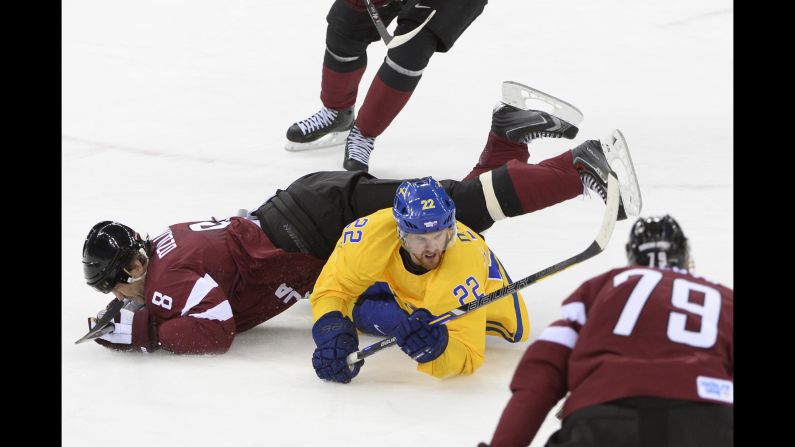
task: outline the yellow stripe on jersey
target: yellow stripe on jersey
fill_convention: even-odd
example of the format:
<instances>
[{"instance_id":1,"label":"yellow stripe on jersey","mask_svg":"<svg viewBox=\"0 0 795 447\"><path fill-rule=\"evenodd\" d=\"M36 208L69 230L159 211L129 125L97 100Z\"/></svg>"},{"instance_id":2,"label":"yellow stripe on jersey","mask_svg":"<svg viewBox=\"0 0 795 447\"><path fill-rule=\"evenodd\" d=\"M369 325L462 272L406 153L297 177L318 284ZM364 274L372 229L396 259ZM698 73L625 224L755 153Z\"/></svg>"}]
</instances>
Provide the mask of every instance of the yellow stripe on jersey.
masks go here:
<instances>
[{"instance_id":1,"label":"yellow stripe on jersey","mask_svg":"<svg viewBox=\"0 0 795 447\"><path fill-rule=\"evenodd\" d=\"M503 267L480 236L458 221L458 241L445 252L439 267L421 275L410 273L405 268L399 252L400 246L396 224L388 207L349 224L345 229L328 261L323 268L310 297L314 321L330 311L339 311L350 317L354 303L369 286L378 281L386 282L394 293L398 304L407 311L423 307L436 316L501 288L510 281ZM439 378L474 372L483 363L485 347L485 334L500 336L510 341L525 341L529 332L526 307L520 293L516 293L447 323L449 338L447 349L434 361L418 365L418 370Z\"/></svg>"}]
</instances>

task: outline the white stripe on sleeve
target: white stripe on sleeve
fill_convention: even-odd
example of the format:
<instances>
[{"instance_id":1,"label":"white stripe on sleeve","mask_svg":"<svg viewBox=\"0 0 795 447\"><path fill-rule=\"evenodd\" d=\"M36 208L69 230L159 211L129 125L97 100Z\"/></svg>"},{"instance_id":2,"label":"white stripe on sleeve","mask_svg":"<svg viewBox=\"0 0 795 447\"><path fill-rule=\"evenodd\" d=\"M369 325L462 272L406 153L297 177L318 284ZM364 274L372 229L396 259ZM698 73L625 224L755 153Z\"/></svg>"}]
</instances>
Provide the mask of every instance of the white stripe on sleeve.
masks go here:
<instances>
[{"instance_id":1,"label":"white stripe on sleeve","mask_svg":"<svg viewBox=\"0 0 795 447\"><path fill-rule=\"evenodd\" d=\"M191 317L224 321L229 320L233 316L231 307L227 299L223 301L223 302L210 309L206 311L201 313L194 314L188 315Z\"/></svg>"},{"instance_id":2,"label":"white stripe on sleeve","mask_svg":"<svg viewBox=\"0 0 795 447\"><path fill-rule=\"evenodd\" d=\"M198 279L192 289L184 307L181 312L181 316L185 316L190 310L192 308L201 302L204 298L213 288L218 286L218 285L209 274L205 274L204 277Z\"/></svg>"},{"instance_id":3,"label":"white stripe on sleeve","mask_svg":"<svg viewBox=\"0 0 795 447\"><path fill-rule=\"evenodd\" d=\"M587 318L586 311L584 303L580 302L573 302L562 306L561 310L563 318L568 321L572 321L577 323L581 326L585 324Z\"/></svg>"},{"instance_id":4,"label":"white stripe on sleeve","mask_svg":"<svg viewBox=\"0 0 795 447\"><path fill-rule=\"evenodd\" d=\"M546 328L539 337L538 340L543 340L563 345L571 349L573 349L578 339L578 333L571 328L560 326L551 326Z\"/></svg>"}]
</instances>

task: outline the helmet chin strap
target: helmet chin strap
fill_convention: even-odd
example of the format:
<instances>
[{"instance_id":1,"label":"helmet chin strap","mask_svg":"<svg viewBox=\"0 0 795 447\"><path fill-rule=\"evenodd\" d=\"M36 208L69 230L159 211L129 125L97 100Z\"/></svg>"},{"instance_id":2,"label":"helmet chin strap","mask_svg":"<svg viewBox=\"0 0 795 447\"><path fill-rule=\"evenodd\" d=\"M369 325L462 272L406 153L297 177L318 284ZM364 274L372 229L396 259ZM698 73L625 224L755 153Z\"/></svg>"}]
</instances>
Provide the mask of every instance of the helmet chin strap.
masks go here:
<instances>
[{"instance_id":1,"label":"helmet chin strap","mask_svg":"<svg viewBox=\"0 0 795 447\"><path fill-rule=\"evenodd\" d=\"M148 272L144 272L142 275L136 278L133 278L131 274L130 277L130 279L128 283L132 283L137 282L142 280L146 277L146 273Z\"/></svg>"}]
</instances>

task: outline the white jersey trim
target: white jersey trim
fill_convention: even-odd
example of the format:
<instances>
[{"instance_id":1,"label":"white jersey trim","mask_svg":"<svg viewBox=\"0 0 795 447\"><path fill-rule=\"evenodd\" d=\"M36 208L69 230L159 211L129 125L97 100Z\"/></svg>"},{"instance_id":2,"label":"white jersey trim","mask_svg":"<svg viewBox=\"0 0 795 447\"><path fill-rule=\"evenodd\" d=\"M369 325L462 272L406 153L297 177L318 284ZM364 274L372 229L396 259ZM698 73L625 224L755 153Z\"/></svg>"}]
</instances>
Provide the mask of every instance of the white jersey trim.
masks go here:
<instances>
[{"instance_id":1,"label":"white jersey trim","mask_svg":"<svg viewBox=\"0 0 795 447\"><path fill-rule=\"evenodd\" d=\"M563 319L575 322L582 326L584 325L587 319L586 310L584 303L580 302L574 302L563 305L561 309Z\"/></svg>"},{"instance_id":2,"label":"white jersey trim","mask_svg":"<svg viewBox=\"0 0 795 447\"><path fill-rule=\"evenodd\" d=\"M551 326L546 328L539 337L538 340L543 340L563 345L571 349L573 349L578 339L578 333L571 328L560 326Z\"/></svg>"},{"instance_id":3,"label":"white jersey trim","mask_svg":"<svg viewBox=\"0 0 795 447\"><path fill-rule=\"evenodd\" d=\"M486 204L487 210L490 216L495 222L506 218L495 192L492 180L492 171L488 171L479 175L479 180L480 180Z\"/></svg>"},{"instance_id":4,"label":"white jersey trim","mask_svg":"<svg viewBox=\"0 0 795 447\"><path fill-rule=\"evenodd\" d=\"M198 279L192 289L184 307L181 312L181 316L185 316L190 310L202 301L213 288L219 286L209 274L205 274L204 277Z\"/></svg>"},{"instance_id":5,"label":"white jersey trim","mask_svg":"<svg viewBox=\"0 0 795 447\"><path fill-rule=\"evenodd\" d=\"M191 317L224 321L231 319L233 316L232 310L228 300L224 300L223 302L210 309L206 311L201 313L194 314L188 315Z\"/></svg>"}]
</instances>

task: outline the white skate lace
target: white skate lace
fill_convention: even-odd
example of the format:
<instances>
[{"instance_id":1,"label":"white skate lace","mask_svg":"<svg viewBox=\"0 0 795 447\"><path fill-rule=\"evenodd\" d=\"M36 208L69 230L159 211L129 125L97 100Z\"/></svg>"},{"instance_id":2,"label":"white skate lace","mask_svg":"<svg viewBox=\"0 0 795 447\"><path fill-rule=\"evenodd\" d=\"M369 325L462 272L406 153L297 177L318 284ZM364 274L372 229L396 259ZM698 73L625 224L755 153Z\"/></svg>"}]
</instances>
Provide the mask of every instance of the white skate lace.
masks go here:
<instances>
[{"instance_id":1,"label":"white skate lace","mask_svg":"<svg viewBox=\"0 0 795 447\"><path fill-rule=\"evenodd\" d=\"M540 131L536 131L530 133L523 137L522 142L526 144L530 142L530 141L534 139L547 137L550 138L561 138L563 134L558 132Z\"/></svg>"},{"instance_id":2,"label":"white skate lace","mask_svg":"<svg viewBox=\"0 0 795 447\"><path fill-rule=\"evenodd\" d=\"M366 137L362 135L357 126L354 126L349 133L346 144L346 149L348 153L348 159L353 159L365 165L369 165L369 157L374 147L374 142L375 138Z\"/></svg>"},{"instance_id":3,"label":"white skate lace","mask_svg":"<svg viewBox=\"0 0 795 447\"><path fill-rule=\"evenodd\" d=\"M303 134L306 135L317 129L330 126L336 118L338 114L338 111L324 107L322 109L310 117L297 123Z\"/></svg>"},{"instance_id":4,"label":"white skate lace","mask_svg":"<svg viewBox=\"0 0 795 447\"><path fill-rule=\"evenodd\" d=\"M583 194L587 196L588 189L596 192L605 202L606 200L607 192L604 186L601 185L599 181L594 178L591 174L583 173L580 177L584 187L584 191Z\"/></svg>"}]
</instances>

